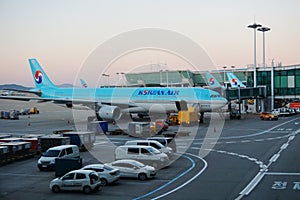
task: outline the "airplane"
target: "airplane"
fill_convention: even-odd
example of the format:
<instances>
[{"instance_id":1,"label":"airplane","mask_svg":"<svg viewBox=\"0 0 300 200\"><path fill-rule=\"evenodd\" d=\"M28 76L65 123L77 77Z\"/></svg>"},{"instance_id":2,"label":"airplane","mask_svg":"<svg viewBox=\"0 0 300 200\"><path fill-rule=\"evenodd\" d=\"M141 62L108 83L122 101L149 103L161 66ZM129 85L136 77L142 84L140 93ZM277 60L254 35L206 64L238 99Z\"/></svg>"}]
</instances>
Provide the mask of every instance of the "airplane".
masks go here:
<instances>
[{"instance_id":1,"label":"airplane","mask_svg":"<svg viewBox=\"0 0 300 200\"><path fill-rule=\"evenodd\" d=\"M88 84L82 79L80 79L81 85L85 88L89 87L88 86Z\"/></svg>"},{"instance_id":2,"label":"airplane","mask_svg":"<svg viewBox=\"0 0 300 200\"><path fill-rule=\"evenodd\" d=\"M235 76L237 75L235 75L231 72L226 72L226 74L228 78L229 82L230 80L231 88L236 88L240 87L242 88L246 88L246 86Z\"/></svg>"},{"instance_id":3,"label":"airplane","mask_svg":"<svg viewBox=\"0 0 300 200\"><path fill-rule=\"evenodd\" d=\"M183 110L187 110L188 104L198 104L200 114L203 116L204 112L209 112L218 110L227 104L227 100L218 93L209 89L190 87L183 88L181 87L139 87L117 88L61 88L54 85L36 59L32 57L29 61L35 85L35 88L24 92L34 94L37 96L0 96L0 99L23 100L23 101L36 100L39 102L52 102L58 104L65 105L69 108L73 108L77 105L83 105L95 110L98 119L110 121L119 120L124 113L137 113L141 112L164 113Z\"/></svg>"}]
</instances>

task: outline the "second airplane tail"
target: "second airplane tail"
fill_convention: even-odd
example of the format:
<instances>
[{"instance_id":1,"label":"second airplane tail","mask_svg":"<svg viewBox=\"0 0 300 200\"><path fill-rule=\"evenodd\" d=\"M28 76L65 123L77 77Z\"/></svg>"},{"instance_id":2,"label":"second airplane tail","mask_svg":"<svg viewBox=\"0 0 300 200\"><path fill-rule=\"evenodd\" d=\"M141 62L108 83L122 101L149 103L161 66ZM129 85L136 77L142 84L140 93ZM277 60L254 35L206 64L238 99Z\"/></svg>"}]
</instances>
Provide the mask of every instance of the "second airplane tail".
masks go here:
<instances>
[{"instance_id":1,"label":"second airplane tail","mask_svg":"<svg viewBox=\"0 0 300 200\"><path fill-rule=\"evenodd\" d=\"M227 76L232 88L243 87L241 88L246 88L246 87L235 75L231 72L226 72Z\"/></svg>"},{"instance_id":2,"label":"second airplane tail","mask_svg":"<svg viewBox=\"0 0 300 200\"><path fill-rule=\"evenodd\" d=\"M29 59L29 63L31 68L32 74L36 88L39 89L45 87L52 87L52 88L56 87L51 81L36 59L34 57L33 59Z\"/></svg>"}]
</instances>

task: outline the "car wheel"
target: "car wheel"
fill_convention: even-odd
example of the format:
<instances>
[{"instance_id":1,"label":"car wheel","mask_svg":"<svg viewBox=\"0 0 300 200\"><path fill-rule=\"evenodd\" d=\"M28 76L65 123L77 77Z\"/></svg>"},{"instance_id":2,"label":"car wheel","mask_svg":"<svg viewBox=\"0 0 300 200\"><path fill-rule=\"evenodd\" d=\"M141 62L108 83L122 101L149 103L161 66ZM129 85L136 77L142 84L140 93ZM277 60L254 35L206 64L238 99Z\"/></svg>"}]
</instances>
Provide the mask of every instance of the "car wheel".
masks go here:
<instances>
[{"instance_id":1,"label":"car wheel","mask_svg":"<svg viewBox=\"0 0 300 200\"><path fill-rule=\"evenodd\" d=\"M56 193L60 192L60 187L56 185L55 184L52 188L52 190L55 194Z\"/></svg>"},{"instance_id":2,"label":"car wheel","mask_svg":"<svg viewBox=\"0 0 300 200\"><path fill-rule=\"evenodd\" d=\"M105 178L101 178L100 181L102 186L106 186L108 183L108 182Z\"/></svg>"},{"instance_id":3,"label":"car wheel","mask_svg":"<svg viewBox=\"0 0 300 200\"><path fill-rule=\"evenodd\" d=\"M83 192L86 194L88 194L92 192L92 190L89 186L85 186L83 189Z\"/></svg>"},{"instance_id":4,"label":"car wheel","mask_svg":"<svg viewBox=\"0 0 300 200\"><path fill-rule=\"evenodd\" d=\"M146 174L142 173L138 175L139 180L143 181L147 179L147 178Z\"/></svg>"}]
</instances>

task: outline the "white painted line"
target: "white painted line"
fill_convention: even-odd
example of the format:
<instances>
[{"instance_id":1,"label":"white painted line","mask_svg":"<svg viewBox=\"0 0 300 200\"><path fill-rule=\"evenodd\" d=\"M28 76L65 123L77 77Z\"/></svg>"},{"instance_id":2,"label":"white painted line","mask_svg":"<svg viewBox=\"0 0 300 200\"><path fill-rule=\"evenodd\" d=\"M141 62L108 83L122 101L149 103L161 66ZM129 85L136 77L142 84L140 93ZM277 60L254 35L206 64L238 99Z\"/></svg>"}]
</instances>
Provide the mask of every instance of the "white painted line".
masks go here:
<instances>
[{"instance_id":1,"label":"white painted line","mask_svg":"<svg viewBox=\"0 0 300 200\"><path fill-rule=\"evenodd\" d=\"M98 143L94 143L94 145L99 145L107 143L108 142L96 142Z\"/></svg>"},{"instance_id":2,"label":"white painted line","mask_svg":"<svg viewBox=\"0 0 300 200\"><path fill-rule=\"evenodd\" d=\"M250 142L250 140L242 140L241 143L246 143Z\"/></svg>"},{"instance_id":3,"label":"white painted line","mask_svg":"<svg viewBox=\"0 0 300 200\"><path fill-rule=\"evenodd\" d=\"M170 194L180 189L185 186L191 182L199 176L204 172L208 165L206 161L202 158L193 154L187 153L185 153L185 154L196 157L197 158L203 161L201 162L204 162L204 166L196 175L186 182L178 187L168 192L154 198L152 199L155 200L161 198Z\"/></svg>"},{"instance_id":4,"label":"white painted line","mask_svg":"<svg viewBox=\"0 0 300 200\"><path fill-rule=\"evenodd\" d=\"M280 149L282 149L282 150L287 148L289 144L287 143L286 143L282 145Z\"/></svg>"},{"instance_id":5,"label":"white painted line","mask_svg":"<svg viewBox=\"0 0 300 200\"><path fill-rule=\"evenodd\" d=\"M293 135L289 137L288 140L290 141L294 139L295 137L295 135Z\"/></svg>"},{"instance_id":6,"label":"white painted line","mask_svg":"<svg viewBox=\"0 0 300 200\"><path fill-rule=\"evenodd\" d=\"M228 141L230 142L225 142L225 144L229 144L238 143L238 141Z\"/></svg>"},{"instance_id":7,"label":"white painted line","mask_svg":"<svg viewBox=\"0 0 300 200\"><path fill-rule=\"evenodd\" d=\"M266 175L279 175L294 176L300 176L300 173L293 173L279 172L267 172Z\"/></svg>"},{"instance_id":8,"label":"white painted line","mask_svg":"<svg viewBox=\"0 0 300 200\"><path fill-rule=\"evenodd\" d=\"M257 139L255 140L254 141L260 142L264 141L264 139Z\"/></svg>"},{"instance_id":9,"label":"white painted line","mask_svg":"<svg viewBox=\"0 0 300 200\"><path fill-rule=\"evenodd\" d=\"M239 194L242 195L248 195L255 187L260 181L263 177L265 174L265 172L261 173L263 172L259 172L252 180Z\"/></svg>"},{"instance_id":10,"label":"white painted line","mask_svg":"<svg viewBox=\"0 0 300 200\"><path fill-rule=\"evenodd\" d=\"M276 162L277 158L278 159L280 155L278 152L276 155L275 153L269 161L270 162Z\"/></svg>"}]
</instances>

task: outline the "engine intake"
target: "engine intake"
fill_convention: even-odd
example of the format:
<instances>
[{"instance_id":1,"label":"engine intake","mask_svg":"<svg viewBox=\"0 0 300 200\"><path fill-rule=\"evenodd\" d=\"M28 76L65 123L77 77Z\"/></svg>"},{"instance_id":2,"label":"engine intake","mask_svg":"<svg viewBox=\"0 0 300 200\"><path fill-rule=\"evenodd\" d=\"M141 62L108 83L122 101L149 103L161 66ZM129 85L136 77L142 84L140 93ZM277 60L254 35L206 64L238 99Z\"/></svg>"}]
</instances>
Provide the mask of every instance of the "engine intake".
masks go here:
<instances>
[{"instance_id":1,"label":"engine intake","mask_svg":"<svg viewBox=\"0 0 300 200\"><path fill-rule=\"evenodd\" d=\"M101 119L102 118L103 120L107 120L111 121L115 120L119 120L121 116L121 111L119 107L115 106L104 106L99 109L98 113Z\"/></svg>"}]
</instances>

